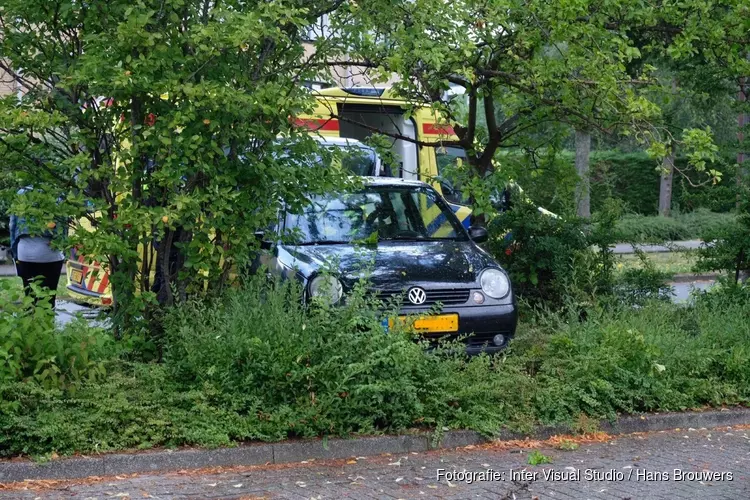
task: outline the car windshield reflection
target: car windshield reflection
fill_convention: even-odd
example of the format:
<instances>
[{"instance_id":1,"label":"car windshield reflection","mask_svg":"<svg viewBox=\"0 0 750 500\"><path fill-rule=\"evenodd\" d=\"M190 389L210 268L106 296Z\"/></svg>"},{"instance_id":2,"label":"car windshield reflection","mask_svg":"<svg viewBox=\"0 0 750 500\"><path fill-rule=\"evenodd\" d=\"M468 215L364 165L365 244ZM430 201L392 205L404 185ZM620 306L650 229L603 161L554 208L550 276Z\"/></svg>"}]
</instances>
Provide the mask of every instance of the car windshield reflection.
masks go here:
<instances>
[{"instance_id":1,"label":"car windshield reflection","mask_svg":"<svg viewBox=\"0 0 750 500\"><path fill-rule=\"evenodd\" d=\"M467 236L451 209L430 188L416 188L412 186L369 186L361 191L315 197L302 214L287 214L285 223L286 229L295 231L299 237L298 244L345 244L381 241L407 241L468 240Z\"/></svg>"}]
</instances>

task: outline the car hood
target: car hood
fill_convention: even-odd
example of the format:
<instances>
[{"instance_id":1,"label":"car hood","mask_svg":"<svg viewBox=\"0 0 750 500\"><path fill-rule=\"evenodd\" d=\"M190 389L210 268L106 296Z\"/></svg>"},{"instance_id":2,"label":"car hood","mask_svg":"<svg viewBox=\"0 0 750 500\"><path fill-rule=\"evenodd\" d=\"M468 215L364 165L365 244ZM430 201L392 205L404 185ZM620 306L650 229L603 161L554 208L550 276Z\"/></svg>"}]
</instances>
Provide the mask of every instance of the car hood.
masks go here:
<instances>
[{"instance_id":1,"label":"car hood","mask_svg":"<svg viewBox=\"0 0 750 500\"><path fill-rule=\"evenodd\" d=\"M326 266L338 270L345 285L351 286L359 277L367 275L374 286L381 289L400 289L406 284L475 284L481 270L488 266L497 266L493 259L471 241L454 241L446 240L423 242L379 242L377 246L355 246L346 244L289 246L284 247L292 261L289 267L297 267L307 276Z\"/></svg>"}]
</instances>

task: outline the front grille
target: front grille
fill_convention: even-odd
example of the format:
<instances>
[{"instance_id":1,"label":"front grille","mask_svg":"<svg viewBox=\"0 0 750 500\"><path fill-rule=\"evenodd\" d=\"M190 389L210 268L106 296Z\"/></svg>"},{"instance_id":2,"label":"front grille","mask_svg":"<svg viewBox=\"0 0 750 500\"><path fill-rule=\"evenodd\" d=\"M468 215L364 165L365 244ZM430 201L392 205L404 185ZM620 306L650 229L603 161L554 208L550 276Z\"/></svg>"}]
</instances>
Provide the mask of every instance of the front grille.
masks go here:
<instances>
[{"instance_id":1,"label":"front grille","mask_svg":"<svg viewBox=\"0 0 750 500\"><path fill-rule=\"evenodd\" d=\"M424 303L419 305L419 307L431 307L439 302L444 305L457 305L466 303L470 295L470 290L466 289L425 289L426 295L426 299ZM415 306L407 298L407 290L380 290L376 292L376 296L379 300L384 301L402 296L402 305L406 307L411 306Z\"/></svg>"},{"instance_id":2,"label":"front grille","mask_svg":"<svg viewBox=\"0 0 750 500\"><path fill-rule=\"evenodd\" d=\"M493 339L496 333L473 333L465 340L468 345L482 345L487 344L490 346L494 346Z\"/></svg>"},{"instance_id":3,"label":"front grille","mask_svg":"<svg viewBox=\"0 0 750 500\"><path fill-rule=\"evenodd\" d=\"M432 334L426 333L422 335L433 345L436 346L439 340L454 341L461 338L467 347L479 347L486 346L492 348L497 347L494 343L494 339L495 335L500 334L504 335L506 344L510 337L509 331L501 331L500 332L482 333L472 333L468 334L460 333L434 333Z\"/></svg>"}]
</instances>

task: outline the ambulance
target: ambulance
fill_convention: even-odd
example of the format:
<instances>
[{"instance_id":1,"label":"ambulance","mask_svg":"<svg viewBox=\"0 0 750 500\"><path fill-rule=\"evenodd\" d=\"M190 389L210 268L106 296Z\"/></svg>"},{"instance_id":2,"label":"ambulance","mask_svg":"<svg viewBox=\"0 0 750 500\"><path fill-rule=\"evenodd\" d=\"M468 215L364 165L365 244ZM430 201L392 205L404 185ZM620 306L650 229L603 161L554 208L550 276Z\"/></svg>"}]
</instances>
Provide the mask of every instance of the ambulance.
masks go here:
<instances>
[{"instance_id":1,"label":"ambulance","mask_svg":"<svg viewBox=\"0 0 750 500\"><path fill-rule=\"evenodd\" d=\"M429 107L421 106L411 109L407 101L394 95L391 89L371 87L354 87L350 88L332 88L313 91L316 98L316 106L311 114L298 116L295 121L297 125L326 138L354 139L365 142L372 134L379 133L385 135L391 143L392 164L384 163L379 175L401 178L408 180L420 180L433 186L447 201L464 226L469 229L471 209L462 205L461 193L452 189L444 179L445 169L465 161L467 155L463 149L452 145L442 146L441 142L449 143L458 139L452 127L441 120L437 113ZM434 217L440 218L439 211L435 210ZM443 221L432 221L441 225ZM420 144L429 143L429 147Z\"/></svg>"}]
</instances>

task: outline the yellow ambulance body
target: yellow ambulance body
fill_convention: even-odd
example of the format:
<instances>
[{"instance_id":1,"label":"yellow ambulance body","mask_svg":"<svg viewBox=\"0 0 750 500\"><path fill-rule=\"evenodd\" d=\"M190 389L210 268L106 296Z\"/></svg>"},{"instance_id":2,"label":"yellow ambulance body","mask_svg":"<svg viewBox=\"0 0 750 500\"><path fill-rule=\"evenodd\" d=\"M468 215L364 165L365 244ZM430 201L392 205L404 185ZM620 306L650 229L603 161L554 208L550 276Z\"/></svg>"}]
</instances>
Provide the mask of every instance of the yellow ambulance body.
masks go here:
<instances>
[{"instance_id":1,"label":"yellow ambulance body","mask_svg":"<svg viewBox=\"0 0 750 500\"><path fill-rule=\"evenodd\" d=\"M409 102L393 95L389 88L354 87L350 88L332 88L314 91L317 103L313 113L296 118L296 124L325 137L354 139L363 141L375 133L382 133L392 141L391 152L397 165L390 165L390 170L378 174L413 180L420 180L431 185L445 197L464 226L469 228L471 211L468 207L461 205L461 197L440 182L441 167L447 163L454 163L465 159L465 152L457 147L443 147L438 144L442 141L453 141L457 139L452 127L442 121L435 111L425 106L418 106L410 111ZM416 142L435 144L437 146L422 146ZM434 216L439 218L439 210L435 206ZM437 221L442 227L448 221Z\"/></svg>"}]
</instances>

